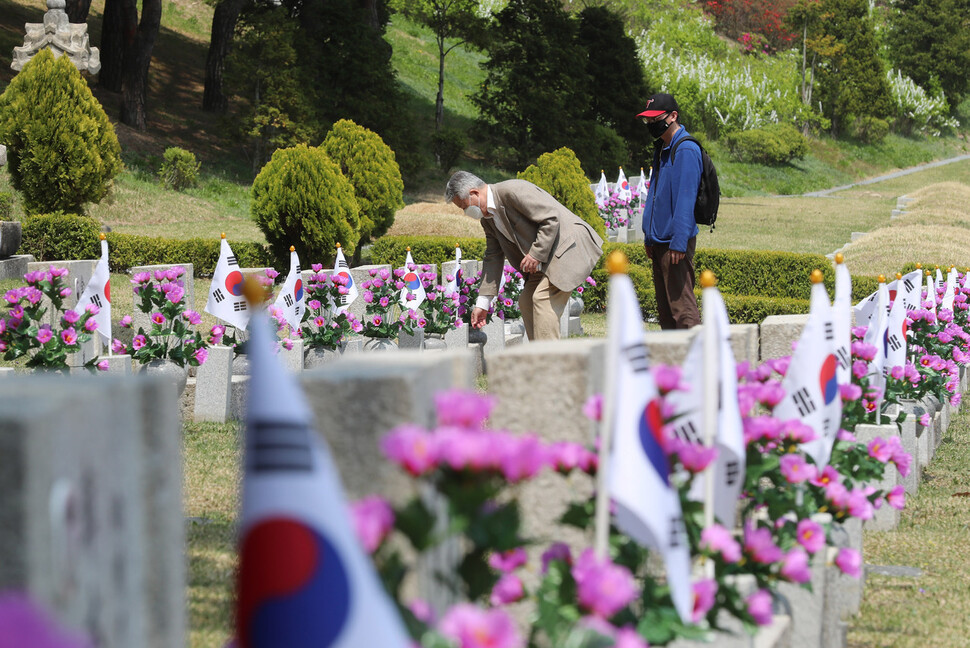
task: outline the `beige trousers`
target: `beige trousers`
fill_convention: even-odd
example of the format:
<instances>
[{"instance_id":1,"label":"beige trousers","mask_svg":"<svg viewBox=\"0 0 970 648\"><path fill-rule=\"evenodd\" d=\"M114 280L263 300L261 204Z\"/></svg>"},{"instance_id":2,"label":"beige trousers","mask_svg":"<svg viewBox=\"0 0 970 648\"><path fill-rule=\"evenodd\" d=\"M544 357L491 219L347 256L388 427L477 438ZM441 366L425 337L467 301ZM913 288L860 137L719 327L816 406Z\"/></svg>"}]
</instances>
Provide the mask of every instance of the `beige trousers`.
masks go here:
<instances>
[{"instance_id":1,"label":"beige trousers","mask_svg":"<svg viewBox=\"0 0 970 648\"><path fill-rule=\"evenodd\" d=\"M550 283L545 274L541 273L531 273L526 279L524 287L519 297L519 304L527 337L531 341L548 340L560 339L560 319L567 305L570 293L559 289Z\"/></svg>"}]
</instances>

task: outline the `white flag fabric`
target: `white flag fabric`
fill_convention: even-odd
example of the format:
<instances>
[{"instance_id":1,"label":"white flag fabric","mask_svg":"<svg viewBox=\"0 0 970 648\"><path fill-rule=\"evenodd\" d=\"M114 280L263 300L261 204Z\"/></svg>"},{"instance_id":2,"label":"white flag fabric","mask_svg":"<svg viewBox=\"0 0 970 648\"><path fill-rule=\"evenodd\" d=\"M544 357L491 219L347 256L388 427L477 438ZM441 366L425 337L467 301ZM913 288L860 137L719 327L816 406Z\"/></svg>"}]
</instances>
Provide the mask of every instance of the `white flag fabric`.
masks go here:
<instances>
[{"instance_id":1,"label":"white flag fabric","mask_svg":"<svg viewBox=\"0 0 970 648\"><path fill-rule=\"evenodd\" d=\"M915 270L903 276L897 295L902 297L903 303L903 307L906 312L919 309L921 308L922 292L922 274L921 270Z\"/></svg>"},{"instance_id":2,"label":"white flag fabric","mask_svg":"<svg viewBox=\"0 0 970 648\"><path fill-rule=\"evenodd\" d=\"M610 195L607 181L605 176L605 172L601 171L601 177L595 191L595 198L597 205L601 208L605 207L607 201Z\"/></svg>"},{"instance_id":3,"label":"white flag fabric","mask_svg":"<svg viewBox=\"0 0 970 648\"><path fill-rule=\"evenodd\" d=\"M110 275L108 255L109 257L107 240L101 239L101 256L89 281L78 298L75 312L82 315L90 304L98 307L99 313L93 317L98 326L97 331L108 345L112 342L111 331Z\"/></svg>"},{"instance_id":4,"label":"white flag fabric","mask_svg":"<svg viewBox=\"0 0 970 648\"><path fill-rule=\"evenodd\" d=\"M426 291L420 278L419 272L413 260L410 250L408 250L406 256L402 281L405 285L400 296L400 302L404 309L417 310L426 298ZM410 294L414 299L407 299Z\"/></svg>"},{"instance_id":5,"label":"white flag fabric","mask_svg":"<svg viewBox=\"0 0 970 648\"><path fill-rule=\"evenodd\" d=\"M303 286L300 263L297 252L291 249L290 256L290 270L273 305L281 310L284 317L293 330L299 329L301 324L305 309L306 294Z\"/></svg>"},{"instance_id":6,"label":"white flag fabric","mask_svg":"<svg viewBox=\"0 0 970 648\"><path fill-rule=\"evenodd\" d=\"M935 271L935 275L933 277L933 296L935 304L938 306L940 305L939 290L940 286L943 282L942 274L938 266Z\"/></svg>"},{"instance_id":7,"label":"white flag fabric","mask_svg":"<svg viewBox=\"0 0 970 648\"><path fill-rule=\"evenodd\" d=\"M629 183L621 166L615 187L619 199L629 201L632 199L632 191L629 185Z\"/></svg>"},{"instance_id":8,"label":"white flag fabric","mask_svg":"<svg viewBox=\"0 0 970 648\"><path fill-rule=\"evenodd\" d=\"M245 453L240 532L237 613L237 640L241 648L261 648L326 646L336 648L386 647L407 648L412 644L399 617L355 535L336 468L322 437L313 427L311 411L295 378L286 371L274 354L275 340L265 313L254 315L249 346L250 378L245 437Z\"/></svg>"},{"instance_id":9,"label":"white flag fabric","mask_svg":"<svg viewBox=\"0 0 970 648\"><path fill-rule=\"evenodd\" d=\"M963 281L961 285L964 289L970 288L970 272L965 272L963 275Z\"/></svg>"},{"instance_id":10,"label":"white flag fabric","mask_svg":"<svg viewBox=\"0 0 970 648\"><path fill-rule=\"evenodd\" d=\"M870 362L868 375L870 385L883 390L885 385L884 369L886 365L886 339L888 327L889 293L886 283L880 283L876 292L877 296L877 308L863 339L865 343L873 345L876 349L875 358Z\"/></svg>"},{"instance_id":11,"label":"white flag fabric","mask_svg":"<svg viewBox=\"0 0 970 648\"><path fill-rule=\"evenodd\" d=\"M456 294L459 291L462 279L461 274L461 263L462 253L460 247L456 246L455 253L455 270L452 279L447 284L444 291L445 296Z\"/></svg>"},{"instance_id":12,"label":"white flag fabric","mask_svg":"<svg viewBox=\"0 0 970 648\"><path fill-rule=\"evenodd\" d=\"M953 311L953 307L955 296L955 291L957 280L957 272L955 268L951 268L948 273L947 277L944 295L941 301L941 308Z\"/></svg>"},{"instance_id":13,"label":"white flag fabric","mask_svg":"<svg viewBox=\"0 0 970 648\"><path fill-rule=\"evenodd\" d=\"M359 292L351 274L349 265L346 260L343 253L342 248L337 246L333 274L343 277L347 282L346 288L348 292L340 296L340 303L336 306L335 313L341 313L346 311L358 296Z\"/></svg>"},{"instance_id":14,"label":"white flag fabric","mask_svg":"<svg viewBox=\"0 0 970 648\"><path fill-rule=\"evenodd\" d=\"M835 273L835 295L832 307L832 316L834 335L834 354L838 363L837 372L837 379L839 384L849 384L851 380L851 328L852 308L851 304L852 292L851 276L845 262L837 263Z\"/></svg>"},{"instance_id":15,"label":"white flag fabric","mask_svg":"<svg viewBox=\"0 0 970 648\"><path fill-rule=\"evenodd\" d=\"M875 291L854 306L855 318L856 326L868 326L875 312L878 291Z\"/></svg>"},{"instance_id":16,"label":"white flag fabric","mask_svg":"<svg viewBox=\"0 0 970 648\"><path fill-rule=\"evenodd\" d=\"M641 202L645 200L648 193L648 188L645 174L642 166L640 170L640 175L637 186L637 193Z\"/></svg>"},{"instance_id":17,"label":"white flag fabric","mask_svg":"<svg viewBox=\"0 0 970 648\"><path fill-rule=\"evenodd\" d=\"M936 314L936 290L932 276L927 270L926 277L926 297L925 302L930 304L929 309L932 313Z\"/></svg>"},{"instance_id":18,"label":"white flag fabric","mask_svg":"<svg viewBox=\"0 0 970 648\"><path fill-rule=\"evenodd\" d=\"M239 329L245 330L249 322L250 314L247 301L243 294L244 277L239 268L238 262L227 241L224 237L221 241L220 256L216 266L211 284L205 311L225 321Z\"/></svg>"},{"instance_id":19,"label":"white flag fabric","mask_svg":"<svg viewBox=\"0 0 970 648\"><path fill-rule=\"evenodd\" d=\"M898 281L898 288L888 316L882 351L885 355L885 360L883 368L883 375L888 375L892 368L897 366L904 367L906 362L906 312L904 290L905 278Z\"/></svg>"},{"instance_id":20,"label":"white flag fabric","mask_svg":"<svg viewBox=\"0 0 970 648\"><path fill-rule=\"evenodd\" d=\"M612 447L608 476L609 492L615 504L617 526L640 544L657 550L664 558L673 601L682 620L689 622L692 612L691 566L688 541L683 521L678 493L670 484L668 460L663 449L663 420L659 396L649 369L640 308L631 280L624 274L613 274L610 279L608 317L608 351L612 356L606 364L617 368L614 377L615 393L605 395L613 412Z\"/></svg>"},{"instance_id":21,"label":"white flag fabric","mask_svg":"<svg viewBox=\"0 0 970 648\"><path fill-rule=\"evenodd\" d=\"M841 404L837 376L837 360L834 354L834 338L831 318L832 314L824 284L820 282L812 286L809 316L782 383L786 395L774 408L773 415L781 420L798 419L815 431L816 439L800 446L813 459L820 470L828 464L841 421Z\"/></svg>"},{"instance_id":22,"label":"white flag fabric","mask_svg":"<svg viewBox=\"0 0 970 648\"><path fill-rule=\"evenodd\" d=\"M703 323L715 327L718 344L719 394L703 394L704 350L704 335L695 335L690 349L683 365L683 383L689 387L686 391L678 390L667 394L667 401L674 405L677 417L674 423L674 434L681 440L696 444L703 444L703 403L708 399L717 399L720 405L717 416L717 431L714 442L718 452L715 465L714 514L726 528L734 528L738 500L746 468L746 457L742 421L737 396L736 362L730 343L729 321L725 305L717 288L704 288L703 299L714 303L714 321ZM689 496L692 500L703 502L706 495L704 473L695 476Z\"/></svg>"}]
</instances>

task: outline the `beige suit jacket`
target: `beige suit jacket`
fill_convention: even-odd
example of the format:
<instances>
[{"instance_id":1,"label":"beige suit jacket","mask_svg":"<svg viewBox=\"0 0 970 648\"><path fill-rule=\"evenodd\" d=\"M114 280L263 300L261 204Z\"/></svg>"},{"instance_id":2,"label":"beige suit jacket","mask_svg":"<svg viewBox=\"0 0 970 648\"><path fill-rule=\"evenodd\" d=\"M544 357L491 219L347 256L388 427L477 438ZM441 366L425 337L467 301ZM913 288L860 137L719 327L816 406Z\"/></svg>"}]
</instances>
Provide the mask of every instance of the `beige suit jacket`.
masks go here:
<instances>
[{"instance_id":1,"label":"beige suit jacket","mask_svg":"<svg viewBox=\"0 0 970 648\"><path fill-rule=\"evenodd\" d=\"M526 253L540 262L539 271L544 273L552 284L563 291L571 291L582 283L592 270L602 253L602 240L591 226L562 205L546 191L526 180L510 180L487 186L496 205L492 218L483 218L481 222L486 236L486 249L483 261L483 276L479 291L479 296L492 297L497 295L505 258L518 269ZM502 219L503 229L511 234L511 239L502 234L492 219Z\"/></svg>"}]
</instances>

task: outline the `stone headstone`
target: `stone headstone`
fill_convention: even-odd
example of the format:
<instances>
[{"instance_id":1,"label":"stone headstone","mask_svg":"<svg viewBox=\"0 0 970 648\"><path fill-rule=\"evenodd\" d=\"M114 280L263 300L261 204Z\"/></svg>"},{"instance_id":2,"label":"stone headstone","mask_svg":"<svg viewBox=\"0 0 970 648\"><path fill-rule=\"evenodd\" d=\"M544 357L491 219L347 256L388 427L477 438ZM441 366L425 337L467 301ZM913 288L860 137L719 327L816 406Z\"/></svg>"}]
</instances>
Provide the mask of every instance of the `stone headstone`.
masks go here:
<instances>
[{"instance_id":1,"label":"stone headstone","mask_svg":"<svg viewBox=\"0 0 970 648\"><path fill-rule=\"evenodd\" d=\"M875 510L872 518L864 522L864 529L868 531L890 531L897 527L899 520L899 511L885 503L880 508ZM895 424L879 425L861 424L856 426L855 435L858 442L868 444L876 438L888 439L899 434L898 429ZM897 469L893 463L889 462L885 465L882 479L868 483L876 489L888 491L901 483L901 478Z\"/></svg>"},{"instance_id":2,"label":"stone headstone","mask_svg":"<svg viewBox=\"0 0 970 648\"><path fill-rule=\"evenodd\" d=\"M217 345L209 348L209 355L205 363L199 366L195 382L194 409L194 420L223 423L230 419L233 348Z\"/></svg>"},{"instance_id":3,"label":"stone headstone","mask_svg":"<svg viewBox=\"0 0 970 648\"><path fill-rule=\"evenodd\" d=\"M22 227L20 222L16 221L0 221L0 259L5 259L11 257L17 253L22 241Z\"/></svg>"},{"instance_id":4,"label":"stone headstone","mask_svg":"<svg viewBox=\"0 0 970 648\"><path fill-rule=\"evenodd\" d=\"M701 328L696 327L689 329L683 329L656 331L646 331L644 335L644 341L648 349L648 356L651 366L656 364L681 365L686 357L694 337Z\"/></svg>"},{"instance_id":5,"label":"stone headstone","mask_svg":"<svg viewBox=\"0 0 970 648\"><path fill-rule=\"evenodd\" d=\"M27 272L28 263L34 258L29 255L15 255L7 258L0 258L0 280L4 280L13 279L22 281L24 276Z\"/></svg>"},{"instance_id":6,"label":"stone headstone","mask_svg":"<svg viewBox=\"0 0 970 648\"><path fill-rule=\"evenodd\" d=\"M505 348L505 328L504 321L495 316L481 329L485 335L485 340L483 348L483 352L488 356L498 352Z\"/></svg>"},{"instance_id":7,"label":"stone headstone","mask_svg":"<svg viewBox=\"0 0 970 648\"><path fill-rule=\"evenodd\" d=\"M900 402L901 409L906 412L906 417L899 425L901 440L904 448L912 457L910 472L906 477L902 478L906 493L915 496L918 491L923 465L920 460L919 433L917 428L922 427L917 420L923 412L917 401L903 398Z\"/></svg>"},{"instance_id":8,"label":"stone headstone","mask_svg":"<svg viewBox=\"0 0 970 648\"><path fill-rule=\"evenodd\" d=\"M780 582L777 591L778 595L786 600L792 617L792 646L822 647L823 626L832 621L825 616L826 578L826 555L824 551L820 551L809 558L811 591L796 583Z\"/></svg>"},{"instance_id":9,"label":"stone headstone","mask_svg":"<svg viewBox=\"0 0 970 648\"><path fill-rule=\"evenodd\" d=\"M793 351L792 344L798 341L808 318L808 314L794 314L792 315L776 315L767 317L760 325L760 348L761 360L780 358L791 355Z\"/></svg>"},{"instance_id":10,"label":"stone headstone","mask_svg":"<svg viewBox=\"0 0 970 648\"><path fill-rule=\"evenodd\" d=\"M93 275L98 261L94 259L88 260L62 260L46 262L28 262L27 272L47 270L51 267L68 270L66 285L73 291L68 297L64 298L63 305L64 309L75 309L78 298L82 293ZM81 344L81 351L67 355L66 362L71 367L80 367L101 353L101 338L95 333L88 342ZM52 323L53 310L48 300L44 298L48 309L45 315L45 322Z\"/></svg>"},{"instance_id":11,"label":"stone headstone","mask_svg":"<svg viewBox=\"0 0 970 648\"><path fill-rule=\"evenodd\" d=\"M7 163L7 146L0 144L0 166L5 166Z\"/></svg>"},{"instance_id":12,"label":"stone headstone","mask_svg":"<svg viewBox=\"0 0 970 648\"><path fill-rule=\"evenodd\" d=\"M730 341L736 362L747 361L752 368L757 365L759 361L760 346L759 329L758 324L734 324L730 326Z\"/></svg>"},{"instance_id":13,"label":"stone headstone","mask_svg":"<svg viewBox=\"0 0 970 648\"><path fill-rule=\"evenodd\" d=\"M154 273L158 270L164 271L177 266L183 267L185 273L179 278L185 291L184 303L187 310L194 310L200 313L204 310L204 302L201 308L196 307L194 291L194 268L192 263L181 263L179 264L168 264L137 266L130 268L129 274L134 275L143 272L148 272L152 274L152 278L154 282ZM142 328L147 332L151 327L150 314L143 313L137 308L138 296L134 295L135 302L132 326L133 331L137 333L138 329ZM208 299L207 293L204 299Z\"/></svg>"},{"instance_id":14,"label":"stone headstone","mask_svg":"<svg viewBox=\"0 0 970 648\"><path fill-rule=\"evenodd\" d=\"M414 331L411 335L402 330L399 334L398 339L398 345L401 350L424 350L424 329L419 327L415 327Z\"/></svg>"},{"instance_id":15,"label":"stone headstone","mask_svg":"<svg viewBox=\"0 0 970 648\"><path fill-rule=\"evenodd\" d=\"M125 354L120 355L113 355L103 356L101 359L108 362L108 368L106 374L128 376L133 375L132 356Z\"/></svg>"},{"instance_id":16,"label":"stone headstone","mask_svg":"<svg viewBox=\"0 0 970 648\"><path fill-rule=\"evenodd\" d=\"M281 343L279 352L282 363L290 372L302 372L304 369L304 341L301 339L291 339L292 348L288 349Z\"/></svg>"}]
</instances>

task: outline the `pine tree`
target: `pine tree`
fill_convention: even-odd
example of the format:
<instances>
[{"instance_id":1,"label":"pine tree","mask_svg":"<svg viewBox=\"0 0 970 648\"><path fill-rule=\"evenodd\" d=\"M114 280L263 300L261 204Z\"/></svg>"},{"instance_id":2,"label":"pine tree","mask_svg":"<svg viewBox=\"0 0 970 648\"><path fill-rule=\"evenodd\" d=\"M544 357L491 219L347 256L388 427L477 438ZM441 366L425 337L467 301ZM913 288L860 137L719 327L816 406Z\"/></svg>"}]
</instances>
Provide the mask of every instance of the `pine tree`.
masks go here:
<instances>
[{"instance_id":1,"label":"pine tree","mask_svg":"<svg viewBox=\"0 0 970 648\"><path fill-rule=\"evenodd\" d=\"M957 105L970 89L970 76L966 73L970 66L970 0L898 0L892 4L893 10L890 17L890 28L887 34L888 52L897 68L924 88L932 92L943 91L952 106Z\"/></svg>"}]
</instances>

